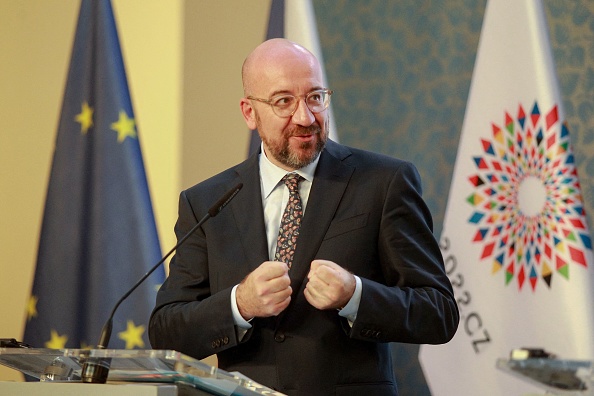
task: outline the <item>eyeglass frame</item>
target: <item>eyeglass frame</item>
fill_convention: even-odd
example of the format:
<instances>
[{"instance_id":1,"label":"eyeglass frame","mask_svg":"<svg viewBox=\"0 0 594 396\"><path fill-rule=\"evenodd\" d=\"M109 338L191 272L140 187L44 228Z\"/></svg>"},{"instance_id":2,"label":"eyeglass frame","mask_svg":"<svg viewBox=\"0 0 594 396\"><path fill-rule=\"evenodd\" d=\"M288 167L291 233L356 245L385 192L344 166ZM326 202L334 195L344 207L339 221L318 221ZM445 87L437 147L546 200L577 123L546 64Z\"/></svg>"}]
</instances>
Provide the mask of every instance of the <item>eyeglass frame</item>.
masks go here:
<instances>
[{"instance_id":1,"label":"eyeglass frame","mask_svg":"<svg viewBox=\"0 0 594 396\"><path fill-rule=\"evenodd\" d=\"M326 88L316 89L311 91L306 94L302 95L282 94L278 94L274 95L268 99L258 98L250 95L246 97L246 99L258 101L269 105L275 115L281 118L289 118L293 116L299 107L299 100L303 98L305 104L309 111L313 114L317 114L322 112L328 108L330 104L330 100L331 96L334 92L333 90ZM275 107L272 103L272 100L278 96L291 96L297 99L297 104L293 110L289 115L283 116L276 113ZM307 98L311 95L320 92L324 92L328 97L328 105L322 110L315 112L310 108L307 102Z\"/></svg>"}]
</instances>

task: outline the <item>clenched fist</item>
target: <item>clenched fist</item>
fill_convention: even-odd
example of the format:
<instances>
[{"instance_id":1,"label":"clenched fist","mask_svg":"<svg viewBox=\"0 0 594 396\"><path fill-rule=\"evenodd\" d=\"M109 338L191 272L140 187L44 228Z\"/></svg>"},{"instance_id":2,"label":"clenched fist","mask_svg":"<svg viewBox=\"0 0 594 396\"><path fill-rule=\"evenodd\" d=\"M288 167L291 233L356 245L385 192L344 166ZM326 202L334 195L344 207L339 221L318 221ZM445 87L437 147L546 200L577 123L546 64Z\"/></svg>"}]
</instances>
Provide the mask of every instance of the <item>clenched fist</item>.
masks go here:
<instances>
[{"instance_id":1,"label":"clenched fist","mask_svg":"<svg viewBox=\"0 0 594 396\"><path fill-rule=\"evenodd\" d=\"M356 285L356 281L354 275L333 262L325 260L314 260L311 265L308 277L308 281L305 291L305 296L308 302L313 306L321 310L326 309L342 308L346 305L353 295Z\"/></svg>"},{"instance_id":2,"label":"clenched fist","mask_svg":"<svg viewBox=\"0 0 594 396\"><path fill-rule=\"evenodd\" d=\"M290 303L292 290L290 286L290 281L287 264L275 261L268 261L263 263L246 277L238 286L236 292L236 299L238 308L240 313L244 319L249 320L255 317L266 317L275 316L282 312Z\"/></svg>"}]
</instances>

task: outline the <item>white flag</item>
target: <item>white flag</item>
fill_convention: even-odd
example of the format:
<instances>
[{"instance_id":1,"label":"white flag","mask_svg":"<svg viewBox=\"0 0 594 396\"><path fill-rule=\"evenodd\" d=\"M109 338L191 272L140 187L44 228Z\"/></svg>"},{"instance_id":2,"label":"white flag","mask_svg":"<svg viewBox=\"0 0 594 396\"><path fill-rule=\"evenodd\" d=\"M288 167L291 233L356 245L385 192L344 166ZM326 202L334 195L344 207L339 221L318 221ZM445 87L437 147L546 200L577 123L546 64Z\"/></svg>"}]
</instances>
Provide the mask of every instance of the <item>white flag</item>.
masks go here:
<instances>
[{"instance_id":1,"label":"white flag","mask_svg":"<svg viewBox=\"0 0 594 396\"><path fill-rule=\"evenodd\" d=\"M448 202L441 240L446 269L454 287L461 314L460 327L451 343L439 346L421 346L420 359L433 396L476 395L514 396L544 390L496 368L497 359L508 359L511 349L525 347L543 348L565 359L584 360L594 359L594 280L591 242L573 154L556 77L543 6L540 0L490 0L487 4Z\"/></svg>"}]
</instances>

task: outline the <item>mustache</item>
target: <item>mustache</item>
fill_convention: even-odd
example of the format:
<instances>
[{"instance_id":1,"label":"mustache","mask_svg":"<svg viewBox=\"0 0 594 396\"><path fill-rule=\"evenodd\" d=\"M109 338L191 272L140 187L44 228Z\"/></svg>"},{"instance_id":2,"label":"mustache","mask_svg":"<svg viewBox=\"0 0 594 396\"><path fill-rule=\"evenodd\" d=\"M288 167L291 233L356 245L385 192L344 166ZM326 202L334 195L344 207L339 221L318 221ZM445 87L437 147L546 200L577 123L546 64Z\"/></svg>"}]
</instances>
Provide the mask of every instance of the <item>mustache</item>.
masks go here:
<instances>
[{"instance_id":1,"label":"mustache","mask_svg":"<svg viewBox=\"0 0 594 396\"><path fill-rule=\"evenodd\" d=\"M298 126L291 130L288 135L291 136L302 136L316 134L320 134L321 132L321 128L319 125L313 124L308 127L302 127Z\"/></svg>"}]
</instances>

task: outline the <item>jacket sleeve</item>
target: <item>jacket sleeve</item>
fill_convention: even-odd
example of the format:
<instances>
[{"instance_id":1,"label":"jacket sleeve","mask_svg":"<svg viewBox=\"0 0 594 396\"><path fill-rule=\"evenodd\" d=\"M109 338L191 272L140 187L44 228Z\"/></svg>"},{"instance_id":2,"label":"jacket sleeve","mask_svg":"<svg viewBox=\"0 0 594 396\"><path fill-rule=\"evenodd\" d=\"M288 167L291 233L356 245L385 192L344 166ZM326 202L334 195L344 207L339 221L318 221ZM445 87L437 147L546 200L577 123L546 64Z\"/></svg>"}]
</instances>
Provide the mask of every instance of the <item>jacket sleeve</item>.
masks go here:
<instances>
[{"instance_id":1,"label":"jacket sleeve","mask_svg":"<svg viewBox=\"0 0 594 396\"><path fill-rule=\"evenodd\" d=\"M170 264L169 276L158 292L156 304L149 322L149 337L152 347L158 349L173 349L200 359L237 345L238 341L232 315L230 300L232 286L215 292L211 288L207 247L204 229L198 229L178 248ZM179 203L179 214L175 229L178 241L186 235L197 223L196 211L192 208L185 192L181 192ZM244 339L250 338L248 334Z\"/></svg>"},{"instance_id":2,"label":"jacket sleeve","mask_svg":"<svg viewBox=\"0 0 594 396\"><path fill-rule=\"evenodd\" d=\"M455 334L459 320L459 313L451 284L445 272L442 255L437 242L432 232L432 221L430 213L421 196L421 182L416 168L410 163L404 162L395 171L386 191L378 237L378 259L384 281L380 282L362 277L362 295L357 317L350 331L351 338L391 342L398 342L424 344L438 344L448 342Z\"/></svg>"}]
</instances>

